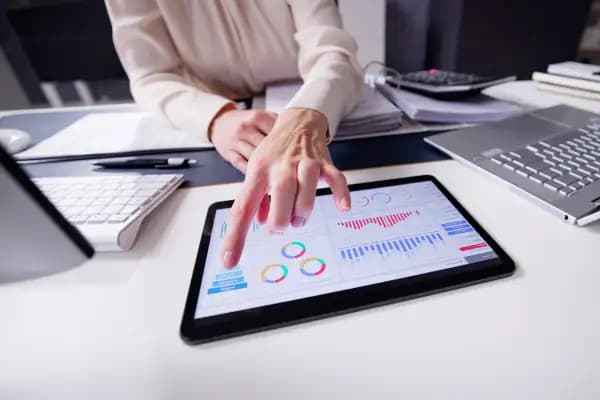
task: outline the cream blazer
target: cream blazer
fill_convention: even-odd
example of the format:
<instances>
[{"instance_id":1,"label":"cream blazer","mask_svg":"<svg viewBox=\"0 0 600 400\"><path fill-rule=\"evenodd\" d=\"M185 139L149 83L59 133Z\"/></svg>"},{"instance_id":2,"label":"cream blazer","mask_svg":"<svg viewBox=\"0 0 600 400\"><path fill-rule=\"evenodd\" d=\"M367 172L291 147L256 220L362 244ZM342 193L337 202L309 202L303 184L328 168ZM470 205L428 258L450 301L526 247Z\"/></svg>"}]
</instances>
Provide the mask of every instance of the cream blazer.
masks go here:
<instances>
[{"instance_id":1,"label":"cream blazer","mask_svg":"<svg viewBox=\"0 0 600 400\"><path fill-rule=\"evenodd\" d=\"M328 119L329 133L332 137L342 117L352 109L358 99L362 86L362 74L356 59L357 45L350 35L343 31L340 15L334 0L105 0L113 28L113 37L118 54L130 80L133 97L143 107L160 112L176 127L208 140L207 131L214 116L232 100L246 98L263 92L266 84L302 78L305 83L287 106L313 109L322 112Z\"/></svg>"}]
</instances>

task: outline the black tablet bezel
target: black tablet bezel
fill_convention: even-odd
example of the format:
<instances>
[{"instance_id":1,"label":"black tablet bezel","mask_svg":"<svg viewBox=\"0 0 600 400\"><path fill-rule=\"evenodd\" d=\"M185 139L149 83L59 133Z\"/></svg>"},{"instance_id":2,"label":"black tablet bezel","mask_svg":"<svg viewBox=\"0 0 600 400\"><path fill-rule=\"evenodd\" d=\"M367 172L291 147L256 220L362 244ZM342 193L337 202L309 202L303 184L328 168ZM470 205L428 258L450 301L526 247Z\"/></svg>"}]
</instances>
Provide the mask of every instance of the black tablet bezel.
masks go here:
<instances>
[{"instance_id":1,"label":"black tablet bezel","mask_svg":"<svg viewBox=\"0 0 600 400\"><path fill-rule=\"evenodd\" d=\"M437 179L432 176L416 176L411 177L350 185L350 191L428 181L433 182L436 186L448 199L497 254L498 258L400 279L275 304L197 319L194 318L197 303L216 210L231 207L233 202L229 201L214 203L209 207L197 255L195 266L188 293L180 330L181 337L189 344L201 343L321 318L408 299L511 275L515 269L514 263L506 253ZM317 190L317 196L332 194L329 188Z\"/></svg>"}]
</instances>

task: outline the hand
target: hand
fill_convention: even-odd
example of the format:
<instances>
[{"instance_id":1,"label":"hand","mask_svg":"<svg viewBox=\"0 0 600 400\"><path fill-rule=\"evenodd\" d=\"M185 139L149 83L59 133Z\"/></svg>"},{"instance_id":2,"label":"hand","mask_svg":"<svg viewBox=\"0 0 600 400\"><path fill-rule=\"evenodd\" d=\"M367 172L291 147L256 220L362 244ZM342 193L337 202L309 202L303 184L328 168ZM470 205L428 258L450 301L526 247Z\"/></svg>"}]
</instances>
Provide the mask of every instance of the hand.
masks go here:
<instances>
[{"instance_id":1,"label":"hand","mask_svg":"<svg viewBox=\"0 0 600 400\"><path fill-rule=\"evenodd\" d=\"M277 114L269 112L257 110L237 110L232 106L223 110L213 121L209 131L209 137L211 141L220 155L242 173L246 173L248 161L255 150L271 130L277 117Z\"/></svg>"},{"instance_id":2,"label":"hand","mask_svg":"<svg viewBox=\"0 0 600 400\"><path fill-rule=\"evenodd\" d=\"M243 189L236 199L231 209L229 229L223 243L222 256L223 265L227 268L231 268L238 264L244 245L247 232L255 215L260 224L266 223L270 233L281 234L290 224L294 227L303 227L313 208L318 180L321 176L332 189L335 203L338 209L348 211L351 206L350 195L344 175L333 166L327 145L328 122L324 115L314 110L297 108L286 110L280 114L272 130L256 148L249 161Z\"/></svg>"}]
</instances>

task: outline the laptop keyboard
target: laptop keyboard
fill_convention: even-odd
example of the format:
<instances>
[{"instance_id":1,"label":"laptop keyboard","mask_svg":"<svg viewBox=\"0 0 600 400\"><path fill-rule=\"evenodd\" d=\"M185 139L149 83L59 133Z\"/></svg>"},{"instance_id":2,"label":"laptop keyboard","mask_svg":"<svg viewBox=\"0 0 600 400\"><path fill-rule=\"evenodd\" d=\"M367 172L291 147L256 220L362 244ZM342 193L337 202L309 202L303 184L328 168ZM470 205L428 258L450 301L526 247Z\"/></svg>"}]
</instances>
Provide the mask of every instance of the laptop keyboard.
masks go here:
<instances>
[{"instance_id":1,"label":"laptop keyboard","mask_svg":"<svg viewBox=\"0 0 600 400\"><path fill-rule=\"evenodd\" d=\"M499 154L491 157L491 161L550 190L557 192L565 196L571 196L592 183L600 180L600 123L592 123L586 127L575 131L545 139L516 150Z\"/></svg>"}]
</instances>

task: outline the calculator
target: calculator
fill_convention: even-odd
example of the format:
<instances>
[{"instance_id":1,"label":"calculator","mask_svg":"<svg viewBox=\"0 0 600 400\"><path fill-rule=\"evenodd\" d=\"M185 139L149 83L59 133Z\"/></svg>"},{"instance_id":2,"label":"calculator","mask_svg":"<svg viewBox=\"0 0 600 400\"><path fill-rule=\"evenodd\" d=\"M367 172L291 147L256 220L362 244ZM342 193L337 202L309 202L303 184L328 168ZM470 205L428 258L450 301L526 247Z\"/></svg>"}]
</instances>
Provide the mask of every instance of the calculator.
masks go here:
<instances>
[{"instance_id":1,"label":"calculator","mask_svg":"<svg viewBox=\"0 0 600 400\"><path fill-rule=\"evenodd\" d=\"M494 76L482 76L470 73L461 73L435 69L418 71L395 76L388 76L385 81L392 86L420 93L432 97L449 99L463 97L476 94L487 87L515 80L515 76L500 77Z\"/></svg>"}]
</instances>

